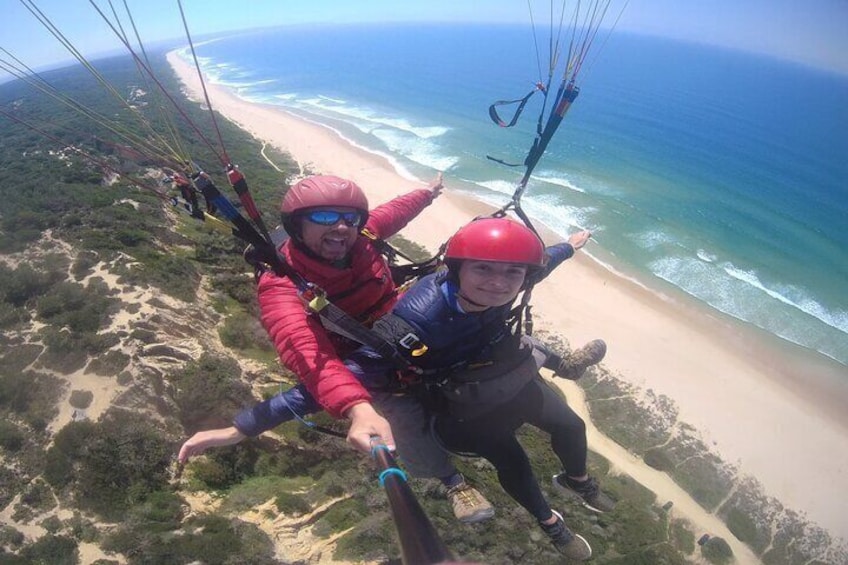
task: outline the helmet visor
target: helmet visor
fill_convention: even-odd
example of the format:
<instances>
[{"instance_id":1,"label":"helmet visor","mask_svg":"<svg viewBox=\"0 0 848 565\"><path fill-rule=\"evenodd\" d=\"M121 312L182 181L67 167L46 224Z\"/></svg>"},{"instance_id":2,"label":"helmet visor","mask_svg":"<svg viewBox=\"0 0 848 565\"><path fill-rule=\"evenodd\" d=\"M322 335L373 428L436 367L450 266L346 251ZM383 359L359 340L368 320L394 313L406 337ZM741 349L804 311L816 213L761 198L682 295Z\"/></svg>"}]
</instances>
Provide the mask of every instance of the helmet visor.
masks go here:
<instances>
[{"instance_id":1,"label":"helmet visor","mask_svg":"<svg viewBox=\"0 0 848 565\"><path fill-rule=\"evenodd\" d=\"M314 210L303 214L305 218L312 223L324 226L333 226L342 221L349 227L359 227L362 225L363 215L357 211L343 212L332 210Z\"/></svg>"}]
</instances>

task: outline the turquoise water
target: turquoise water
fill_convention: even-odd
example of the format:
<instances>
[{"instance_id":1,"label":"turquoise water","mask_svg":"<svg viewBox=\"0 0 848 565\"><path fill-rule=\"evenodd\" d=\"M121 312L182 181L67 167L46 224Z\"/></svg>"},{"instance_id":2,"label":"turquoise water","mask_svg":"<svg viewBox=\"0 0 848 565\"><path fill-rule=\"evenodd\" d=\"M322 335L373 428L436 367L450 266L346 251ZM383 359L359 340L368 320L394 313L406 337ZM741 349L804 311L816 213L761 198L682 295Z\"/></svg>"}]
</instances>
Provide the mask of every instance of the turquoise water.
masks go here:
<instances>
[{"instance_id":1,"label":"turquoise water","mask_svg":"<svg viewBox=\"0 0 848 565\"><path fill-rule=\"evenodd\" d=\"M647 286L660 289L672 285L710 307L848 365L848 78L744 53L616 33L588 61L579 81L581 92L537 168L522 202L528 213L564 237L579 227L592 228L598 245L586 249L598 259L634 276ZM196 47L211 81L230 87L248 101L275 104L332 127L353 143L389 157L402 174L424 179L443 169L449 184L499 206L507 201L522 173L485 159L488 154L521 163L532 141L541 98L530 103L519 126L506 131L489 122L487 108L493 100L523 96L539 78L530 29L516 26L360 26L356 27L288 28L216 40Z\"/></svg>"}]
</instances>

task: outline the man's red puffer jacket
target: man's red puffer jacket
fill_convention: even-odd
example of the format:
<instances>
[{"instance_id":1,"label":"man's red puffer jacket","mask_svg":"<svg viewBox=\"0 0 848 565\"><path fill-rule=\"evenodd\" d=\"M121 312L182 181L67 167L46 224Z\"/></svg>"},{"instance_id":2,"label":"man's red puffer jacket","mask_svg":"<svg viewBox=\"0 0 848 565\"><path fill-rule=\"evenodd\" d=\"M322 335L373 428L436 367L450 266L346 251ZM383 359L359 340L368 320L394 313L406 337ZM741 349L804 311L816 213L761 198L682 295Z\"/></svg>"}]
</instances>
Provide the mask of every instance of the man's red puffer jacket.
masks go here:
<instances>
[{"instance_id":1,"label":"man's red puffer jacket","mask_svg":"<svg viewBox=\"0 0 848 565\"><path fill-rule=\"evenodd\" d=\"M343 363L342 358L353 349L350 343L326 331L316 316L308 315L296 287L290 279L266 271L258 281L258 296L262 322L273 342L283 364L295 374L328 413L339 418L353 405L371 399L370 395ZM308 281L317 285L325 291L332 302L351 316L368 323L389 312L396 301L395 288L387 262L368 238L360 235L351 250L349 268L338 268L306 254L289 240L281 246L281 251L290 265ZM370 211L366 229L382 240L397 233L431 203L433 196L429 190L419 189L394 199Z\"/></svg>"}]
</instances>

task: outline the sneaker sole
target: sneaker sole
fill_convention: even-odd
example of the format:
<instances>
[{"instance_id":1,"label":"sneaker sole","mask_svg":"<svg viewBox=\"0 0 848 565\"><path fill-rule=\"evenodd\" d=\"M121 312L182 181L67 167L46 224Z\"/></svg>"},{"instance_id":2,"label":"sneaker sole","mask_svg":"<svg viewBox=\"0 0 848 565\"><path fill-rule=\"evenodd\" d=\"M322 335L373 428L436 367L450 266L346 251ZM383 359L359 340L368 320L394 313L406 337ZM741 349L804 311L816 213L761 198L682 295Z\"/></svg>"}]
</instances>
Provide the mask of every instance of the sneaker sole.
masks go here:
<instances>
[{"instance_id":1,"label":"sneaker sole","mask_svg":"<svg viewBox=\"0 0 848 565\"><path fill-rule=\"evenodd\" d=\"M606 513L607 512L591 505L581 496L576 492L560 484L557 478L560 474L557 474L552 477L552 483L555 489L568 496L580 502L582 506L591 511L600 514Z\"/></svg>"},{"instance_id":2,"label":"sneaker sole","mask_svg":"<svg viewBox=\"0 0 848 565\"><path fill-rule=\"evenodd\" d=\"M573 533L575 534L573 534L576 539L580 539L585 544L589 551L588 555L583 559L579 561L584 561L589 559L592 557L593 553L591 546L585 538L579 534Z\"/></svg>"},{"instance_id":3,"label":"sneaker sole","mask_svg":"<svg viewBox=\"0 0 848 565\"><path fill-rule=\"evenodd\" d=\"M464 524L473 524L482 522L492 518L495 514L494 508L492 508L487 510L479 511L469 516L459 519L460 522Z\"/></svg>"}]
</instances>

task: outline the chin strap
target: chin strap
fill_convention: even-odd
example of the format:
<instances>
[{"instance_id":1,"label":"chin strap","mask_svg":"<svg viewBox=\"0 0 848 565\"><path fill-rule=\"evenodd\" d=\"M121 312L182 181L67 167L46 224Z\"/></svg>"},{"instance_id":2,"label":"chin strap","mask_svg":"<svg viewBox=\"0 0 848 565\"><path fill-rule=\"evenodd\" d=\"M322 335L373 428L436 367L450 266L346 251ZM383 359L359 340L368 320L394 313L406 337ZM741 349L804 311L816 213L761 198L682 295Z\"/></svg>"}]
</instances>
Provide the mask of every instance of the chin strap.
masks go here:
<instances>
[{"instance_id":1,"label":"chin strap","mask_svg":"<svg viewBox=\"0 0 848 565\"><path fill-rule=\"evenodd\" d=\"M456 295L471 305L483 308L488 308L488 306L479 303L472 300L458 290L457 289Z\"/></svg>"}]
</instances>

